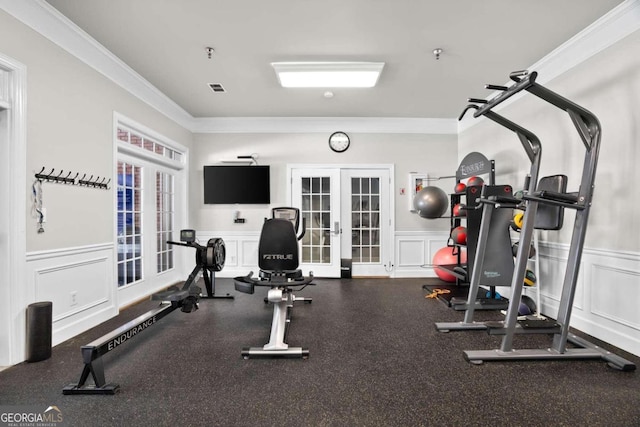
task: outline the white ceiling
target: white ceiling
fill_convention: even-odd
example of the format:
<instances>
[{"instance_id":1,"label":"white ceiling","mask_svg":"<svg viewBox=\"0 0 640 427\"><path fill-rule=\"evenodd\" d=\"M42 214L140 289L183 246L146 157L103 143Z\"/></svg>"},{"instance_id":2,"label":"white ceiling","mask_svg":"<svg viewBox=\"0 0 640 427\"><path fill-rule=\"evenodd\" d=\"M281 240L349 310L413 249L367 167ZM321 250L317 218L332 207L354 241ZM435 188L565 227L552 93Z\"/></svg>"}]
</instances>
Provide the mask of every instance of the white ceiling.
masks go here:
<instances>
[{"instance_id":1,"label":"white ceiling","mask_svg":"<svg viewBox=\"0 0 640 427\"><path fill-rule=\"evenodd\" d=\"M487 97L484 83L505 84L511 71L528 68L622 2L617 0L271 0L46 0L53 6L194 117L343 117L454 118L463 110L468 97ZM269 63L279 61L379 61L387 63L375 89L331 89L335 96L329 100L323 96L325 89L282 89ZM213 93L207 83L221 83L228 92ZM436 47L445 50L438 61L432 53ZM209 45L215 49L212 60L207 59L206 49Z\"/></svg>"}]
</instances>

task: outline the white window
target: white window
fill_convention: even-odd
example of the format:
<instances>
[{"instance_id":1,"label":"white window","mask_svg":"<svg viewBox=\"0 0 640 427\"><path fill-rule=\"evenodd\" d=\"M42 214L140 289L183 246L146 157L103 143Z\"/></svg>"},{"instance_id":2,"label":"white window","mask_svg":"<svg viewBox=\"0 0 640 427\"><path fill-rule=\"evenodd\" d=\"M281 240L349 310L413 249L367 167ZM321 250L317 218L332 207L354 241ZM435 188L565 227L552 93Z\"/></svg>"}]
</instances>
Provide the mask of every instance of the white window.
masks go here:
<instances>
[{"instance_id":1,"label":"white window","mask_svg":"<svg viewBox=\"0 0 640 427\"><path fill-rule=\"evenodd\" d=\"M119 161L117 169L117 242L118 286L127 285L142 279L142 213L142 195L143 191L142 182L142 167Z\"/></svg>"},{"instance_id":2,"label":"white window","mask_svg":"<svg viewBox=\"0 0 640 427\"><path fill-rule=\"evenodd\" d=\"M156 220L157 249L156 253L157 257L157 273L163 272L173 268L174 263L173 254L173 246L168 244L167 241L173 239L174 195L174 176L168 173L160 172L156 172L156 212L157 222Z\"/></svg>"},{"instance_id":3,"label":"white window","mask_svg":"<svg viewBox=\"0 0 640 427\"><path fill-rule=\"evenodd\" d=\"M117 219L116 232L118 288L125 292L119 303L123 304L159 287L162 283L160 277L173 270L175 266L174 248L166 242L175 239L175 227L182 225L186 215L185 202L185 176L186 149L180 145L133 121L116 115L115 124L115 137L117 148Z\"/></svg>"}]
</instances>

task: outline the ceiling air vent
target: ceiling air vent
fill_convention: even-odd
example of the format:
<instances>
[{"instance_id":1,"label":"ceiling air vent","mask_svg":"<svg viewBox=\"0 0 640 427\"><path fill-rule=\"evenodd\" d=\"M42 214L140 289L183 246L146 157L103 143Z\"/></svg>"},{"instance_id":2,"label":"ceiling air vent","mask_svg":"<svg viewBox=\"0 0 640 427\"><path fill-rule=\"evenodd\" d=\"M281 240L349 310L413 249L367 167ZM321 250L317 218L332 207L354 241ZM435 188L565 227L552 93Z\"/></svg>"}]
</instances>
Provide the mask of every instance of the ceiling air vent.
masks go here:
<instances>
[{"instance_id":1,"label":"ceiling air vent","mask_svg":"<svg viewBox=\"0 0 640 427\"><path fill-rule=\"evenodd\" d=\"M226 91L222 85L217 83L208 83L209 86L213 92L219 93L223 93L226 92Z\"/></svg>"}]
</instances>

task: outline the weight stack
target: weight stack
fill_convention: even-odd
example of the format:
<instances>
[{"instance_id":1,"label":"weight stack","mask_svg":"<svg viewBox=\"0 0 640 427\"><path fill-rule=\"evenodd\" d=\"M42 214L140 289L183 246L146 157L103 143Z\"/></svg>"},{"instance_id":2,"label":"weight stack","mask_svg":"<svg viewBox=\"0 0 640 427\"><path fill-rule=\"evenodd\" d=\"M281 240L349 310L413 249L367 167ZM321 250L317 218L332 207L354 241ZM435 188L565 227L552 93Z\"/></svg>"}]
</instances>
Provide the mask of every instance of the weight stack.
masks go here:
<instances>
[{"instance_id":1,"label":"weight stack","mask_svg":"<svg viewBox=\"0 0 640 427\"><path fill-rule=\"evenodd\" d=\"M36 362L45 360L51 357L52 343L52 302L38 302L30 304L27 308L27 320L26 324L27 330L27 362Z\"/></svg>"}]
</instances>

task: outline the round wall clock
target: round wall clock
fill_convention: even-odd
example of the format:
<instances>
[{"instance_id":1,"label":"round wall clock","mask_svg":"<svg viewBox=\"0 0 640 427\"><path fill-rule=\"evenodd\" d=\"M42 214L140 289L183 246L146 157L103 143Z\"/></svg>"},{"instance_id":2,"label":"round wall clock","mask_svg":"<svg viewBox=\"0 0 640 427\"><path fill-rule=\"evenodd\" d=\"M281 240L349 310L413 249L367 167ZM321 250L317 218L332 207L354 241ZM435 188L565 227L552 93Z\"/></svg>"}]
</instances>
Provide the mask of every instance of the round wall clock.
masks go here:
<instances>
[{"instance_id":1,"label":"round wall clock","mask_svg":"<svg viewBox=\"0 0 640 427\"><path fill-rule=\"evenodd\" d=\"M339 153L346 151L349 148L350 142L349 136L343 132L335 132L329 136L329 145L332 150Z\"/></svg>"}]
</instances>

